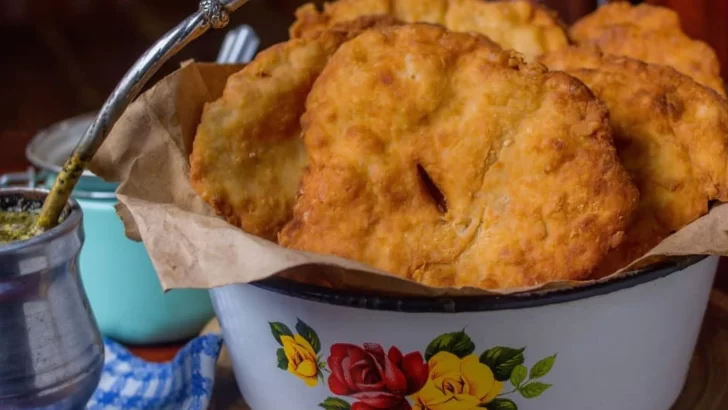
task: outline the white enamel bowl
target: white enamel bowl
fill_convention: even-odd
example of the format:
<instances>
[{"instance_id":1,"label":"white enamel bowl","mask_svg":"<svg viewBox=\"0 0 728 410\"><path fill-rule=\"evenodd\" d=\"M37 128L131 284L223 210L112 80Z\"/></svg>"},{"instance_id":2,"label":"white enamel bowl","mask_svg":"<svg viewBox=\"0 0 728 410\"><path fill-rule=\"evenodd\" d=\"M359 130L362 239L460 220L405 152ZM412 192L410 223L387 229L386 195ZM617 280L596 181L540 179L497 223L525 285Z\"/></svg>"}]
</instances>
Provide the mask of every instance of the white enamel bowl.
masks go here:
<instances>
[{"instance_id":1,"label":"white enamel bowl","mask_svg":"<svg viewBox=\"0 0 728 410\"><path fill-rule=\"evenodd\" d=\"M485 408L492 410L669 410L683 387L708 300L719 257L685 257L612 281L588 287L523 296L428 299L367 296L274 279L250 285L231 285L211 290L211 295L234 366L238 386L252 410L302 409L475 410Z\"/></svg>"}]
</instances>

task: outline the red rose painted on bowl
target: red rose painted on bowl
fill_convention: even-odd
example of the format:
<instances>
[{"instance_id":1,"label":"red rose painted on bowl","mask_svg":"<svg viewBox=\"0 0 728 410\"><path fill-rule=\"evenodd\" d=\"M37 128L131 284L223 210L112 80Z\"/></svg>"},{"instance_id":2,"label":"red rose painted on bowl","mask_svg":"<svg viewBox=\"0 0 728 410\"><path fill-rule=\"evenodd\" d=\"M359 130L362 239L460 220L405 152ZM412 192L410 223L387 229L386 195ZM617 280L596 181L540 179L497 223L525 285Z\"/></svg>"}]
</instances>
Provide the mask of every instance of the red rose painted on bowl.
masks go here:
<instances>
[{"instance_id":1,"label":"red rose painted on bowl","mask_svg":"<svg viewBox=\"0 0 728 410\"><path fill-rule=\"evenodd\" d=\"M337 343L332 345L330 355L327 361L331 374L328 380L330 390L337 395L349 396L359 401L352 404L352 409L359 410L381 409L404 410L412 409L405 397L422 389L428 378L428 366L420 352L413 352L403 356L399 349L392 346L386 354L382 346L378 344L366 343L361 347L350 344Z\"/></svg>"}]
</instances>

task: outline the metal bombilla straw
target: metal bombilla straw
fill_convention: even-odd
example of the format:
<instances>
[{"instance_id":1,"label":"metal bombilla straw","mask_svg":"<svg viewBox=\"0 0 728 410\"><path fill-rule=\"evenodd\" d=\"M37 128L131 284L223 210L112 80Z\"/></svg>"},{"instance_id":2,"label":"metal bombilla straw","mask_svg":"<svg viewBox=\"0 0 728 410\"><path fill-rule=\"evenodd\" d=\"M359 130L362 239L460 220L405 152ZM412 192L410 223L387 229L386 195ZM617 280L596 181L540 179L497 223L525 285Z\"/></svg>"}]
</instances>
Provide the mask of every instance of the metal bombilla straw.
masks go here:
<instances>
[{"instance_id":1,"label":"metal bombilla straw","mask_svg":"<svg viewBox=\"0 0 728 410\"><path fill-rule=\"evenodd\" d=\"M143 87L162 65L192 41L208 31L210 27L217 29L223 28L229 23L229 14L244 5L249 0L200 0L198 11L186 19L166 34L141 56L125 75L106 101L78 144L71 156L65 163L42 207L40 214L31 233L37 234L52 228L59 223L59 218L70 196L82 173L101 145L118 119L130 103L140 92Z\"/></svg>"}]
</instances>

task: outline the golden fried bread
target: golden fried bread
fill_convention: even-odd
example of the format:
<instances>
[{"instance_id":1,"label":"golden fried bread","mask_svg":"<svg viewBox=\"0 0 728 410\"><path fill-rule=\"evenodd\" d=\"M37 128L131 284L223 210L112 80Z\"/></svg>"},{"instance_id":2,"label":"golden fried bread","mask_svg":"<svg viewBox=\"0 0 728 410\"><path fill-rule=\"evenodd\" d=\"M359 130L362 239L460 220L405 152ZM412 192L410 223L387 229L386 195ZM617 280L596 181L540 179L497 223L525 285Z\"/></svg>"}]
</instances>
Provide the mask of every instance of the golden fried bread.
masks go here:
<instances>
[{"instance_id":1,"label":"golden fried bread","mask_svg":"<svg viewBox=\"0 0 728 410\"><path fill-rule=\"evenodd\" d=\"M296 13L297 20L289 30L291 37L296 38L305 33L324 29L334 24L364 15L391 15L404 22L424 22L442 25L453 31L476 32L487 36L505 48L513 49L522 53L529 59L545 52L562 48L568 44L566 31L553 12L544 7L525 0L508 1L460 0L341 0L331 3L325 3L321 13L312 2L298 9Z\"/></svg>"},{"instance_id":2,"label":"golden fried bread","mask_svg":"<svg viewBox=\"0 0 728 410\"><path fill-rule=\"evenodd\" d=\"M626 265L652 248L669 235L706 213L710 200L728 201L728 102L713 91L700 85L688 77L666 66L648 64L633 59L602 54L597 48L574 47L545 55L541 60L552 69L564 70L582 80L608 106L618 154L640 190L640 205L635 222L627 229L625 242L608 256L599 273L608 274Z\"/></svg>"},{"instance_id":3,"label":"golden fried bread","mask_svg":"<svg viewBox=\"0 0 728 410\"><path fill-rule=\"evenodd\" d=\"M715 90L725 96L725 89L723 81L720 75L720 67L717 56L712 48L702 41L693 40L680 32L672 33L650 31L646 32L632 26L614 26L603 29L600 36L580 44L589 44L597 46L606 53L634 58L649 63L667 65L691 77L696 81Z\"/></svg>"},{"instance_id":4,"label":"golden fried bread","mask_svg":"<svg viewBox=\"0 0 728 410\"><path fill-rule=\"evenodd\" d=\"M450 0L444 25L454 31L473 32L484 34L504 48L516 50L528 58L533 58L546 52L561 49L569 44L566 31L554 12L541 5L532 3L528 1L492 1L488 2L481 0Z\"/></svg>"},{"instance_id":5,"label":"golden fried bread","mask_svg":"<svg viewBox=\"0 0 728 410\"><path fill-rule=\"evenodd\" d=\"M557 279L580 279L590 272L620 240L637 203L638 193L618 159L612 141L606 107L579 81L561 72L548 72L542 64L525 64L517 52L503 51L477 35L451 32L434 25L416 24L368 31L342 46L332 58L309 93L303 118L304 142L310 157L292 219L279 234L279 243L287 247L356 260L403 277L434 286L475 286L488 289L533 285Z\"/></svg>"},{"instance_id":6,"label":"golden fried bread","mask_svg":"<svg viewBox=\"0 0 728 410\"><path fill-rule=\"evenodd\" d=\"M391 18L366 17L275 46L262 52L244 69L229 78L222 96L217 100L206 105L196 134L190 159L191 164L190 179L196 192L231 224L238 226L250 233L274 240L278 231L290 218L295 196L307 158L301 139L300 117L304 110L305 99L314 81L337 48L345 41L370 27L395 24Z\"/></svg>"},{"instance_id":7,"label":"golden fried bread","mask_svg":"<svg viewBox=\"0 0 728 410\"><path fill-rule=\"evenodd\" d=\"M595 11L583 17L574 23L569 30L569 34L574 40L579 42L587 40L599 35L600 29L626 24L635 26L645 31L681 31L681 26L679 16L673 9L647 4L633 5L628 2L619 2L609 3L600 7Z\"/></svg>"},{"instance_id":8,"label":"golden fried bread","mask_svg":"<svg viewBox=\"0 0 728 410\"><path fill-rule=\"evenodd\" d=\"M675 12L667 8L648 5L633 6L626 3L615 3L602 7L574 24L570 30L571 37L580 45L596 45L606 53L625 56L655 64L668 65L683 73L692 77L695 81L712 88L722 95L726 95L724 84L720 74L720 66L718 58L714 50L704 42L691 39L681 30L678 16Z\"/></svg>"},{"instance_id":9,"label":"golden fried bread","mask_svg":"<svg viewBox=\"0 0 728 410\"><path fill-rule=\"evenodd\" d=\"M298 8L295 13L296 20L289 30L290 38L299 38L307 34L318 31L326 30L334 25L356 19L362 16L387 15L394 17L403 22L412 22L417 21L438 24L443 22L449 0L339 0L335 2L324 3L322 12L319 11L314 3L307 3Z\"/></svg>"}]
</instances>

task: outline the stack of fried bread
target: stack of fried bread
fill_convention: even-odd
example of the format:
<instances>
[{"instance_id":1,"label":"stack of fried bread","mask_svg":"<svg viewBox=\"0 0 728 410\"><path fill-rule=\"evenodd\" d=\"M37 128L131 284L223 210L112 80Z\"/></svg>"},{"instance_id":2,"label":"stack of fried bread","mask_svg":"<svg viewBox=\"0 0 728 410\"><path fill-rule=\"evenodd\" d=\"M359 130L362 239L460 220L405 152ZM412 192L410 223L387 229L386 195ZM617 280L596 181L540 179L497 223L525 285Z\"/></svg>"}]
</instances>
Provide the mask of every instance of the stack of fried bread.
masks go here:
<instances>
[{"instance_id":1,"label":"stack of fried bread","mask_svg":"<svg viewBox=\"0 0 728 410\"><path fill-rule=\"evenodd\" d=\"M707 213L712 201L728 201L728 106L715 54L708 46L683 34L676 14L667 8L616 3L603 7L567 29L550 9L524 1L442 0L340 0L319 10L312 4L301 7L290 30L291 39L261 52L251 64L229 78L223 96L205 107L192 150L190 178L197 193L222 217L245 231L294 249L348 258L427 285L497 289L531 286L557 280L586 280L606 276L630 264L674 232ZM646 45L656 41L668 45L658 53Z\"/></svg>"}]
</instances>

